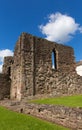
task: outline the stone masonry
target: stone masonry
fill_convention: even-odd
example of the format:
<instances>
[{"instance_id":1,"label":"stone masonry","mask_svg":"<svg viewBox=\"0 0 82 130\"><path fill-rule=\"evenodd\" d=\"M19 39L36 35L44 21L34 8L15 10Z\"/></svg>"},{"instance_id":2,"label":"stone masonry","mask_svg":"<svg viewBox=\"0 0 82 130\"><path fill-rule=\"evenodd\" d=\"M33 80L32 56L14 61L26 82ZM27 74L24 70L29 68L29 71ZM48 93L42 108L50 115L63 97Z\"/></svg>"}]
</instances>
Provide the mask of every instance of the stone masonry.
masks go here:
<instances>
[{"instance_id":1,"label":"stone masonry","mask_svg":"<svg viewBox=\"0 0 82 130\"><path fill-rule=\"evenodd\" d=\"M4 61L3 70L3 74L8 75L10 75L9 76L11 80L10 95L11 99L15 99L19 100L30 97L30 96L39 95L43 95L41 96L48 95L52 96L63 95L63 94L66 95L73 94L82 93L82 78L76 74L75 67L76 67L75 62L74 56L74 52L72 48L64 45L55 43L56 42L51 42L47 40L40 38L36 37L26 33L22 33L17 42L15 48L13 57L5 57ZM52 65L52 53L54 62ZM54 66L54 67L51 66L55 65Z\"/></svg>"},{"instance_id":2,"label":"stone masonry","mask_svg":"<svg viewBox=\"0 0 82 130\"><path fill-rule=\"evenodd\" d=\"M14 101L8 100L4 100L0 102L0 105L4 106L8 109L18 112L23 113L27 115L29 114L30 115L46 120L54 123L59 124L66 127L70 128L70 130L82 130L82 108L74 108L63 106L57 105L53 105L39 104L35 104L31 103Z\"/></svg>"},{"instance_id":3,"label":"stone masonry","mask_svg":"<svg viewBox=\"0 0 82 130\"><path fill-rule=\"evenodd\" d=\"M8 75L2 74L0 74L0 100L4 99L5 98L9 98L10 97L10 93L11 81Z\"/></svg>"}]
</instances>

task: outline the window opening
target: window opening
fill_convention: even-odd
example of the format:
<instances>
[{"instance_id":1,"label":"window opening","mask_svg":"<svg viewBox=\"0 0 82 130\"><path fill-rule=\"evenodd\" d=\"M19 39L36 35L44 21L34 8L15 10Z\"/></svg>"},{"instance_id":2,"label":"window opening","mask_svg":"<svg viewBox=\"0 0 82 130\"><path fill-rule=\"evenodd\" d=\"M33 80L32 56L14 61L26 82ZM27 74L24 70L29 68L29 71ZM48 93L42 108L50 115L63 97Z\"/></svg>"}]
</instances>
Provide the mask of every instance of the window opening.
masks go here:
<instances>
[{"instance_id":1,"label":"window opening","mask_svg":"<svg viewBox=\"0 0 82 130\"><path fill-rule=\"evenodd\" d=\"M53 69L57 69L57 65L56 56L56 51L54 49L52 52L52 67Z\"/></svg>"}]
</instances>

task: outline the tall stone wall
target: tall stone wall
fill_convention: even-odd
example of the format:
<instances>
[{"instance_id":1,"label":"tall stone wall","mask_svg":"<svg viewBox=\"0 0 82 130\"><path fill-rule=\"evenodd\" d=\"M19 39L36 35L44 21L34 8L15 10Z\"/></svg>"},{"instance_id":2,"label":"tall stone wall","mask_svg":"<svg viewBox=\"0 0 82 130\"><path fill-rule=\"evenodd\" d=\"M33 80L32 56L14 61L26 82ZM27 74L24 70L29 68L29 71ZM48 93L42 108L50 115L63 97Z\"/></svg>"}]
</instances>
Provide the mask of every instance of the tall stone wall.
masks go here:
<instances>
[{"instance_id":1,"label":"tall stone wall","mask_svg":"<svg viewBox=\"0 0 82 130\"><path fill-rule=\"evenodd\" d=\"M4 58L4 63L2 73L5 74L9 74L7 75L11 76L12 67L13 61L13 57L12 56L8 56Z\"/></svg>"},{"instance_id":2,"label":"tall stone wall","mask_svg":"<svg viewBox=\"0 0 82 130\"><path fill-rule=\"evenodd\" d=\"M0 74L0 99L4 99L5 98L10 97L11 81L12 79L12 69L13 61L13 57L11 56L6 57L4 58L4 62L2 70L2 74Z\"/></svg>"},{"instance_id":3,"label":"tall stone wall","mask_svg":"<svg viewBox=\"0 0 82 130\"><path fill-rule=\"evenodd\" d=\"M8 75L2 74L0 74L0 99L9 98L10 96L10 91L11 81Z\"/></svg>"},{"instance_id":4,"label":"tall stone wall","mask_svg":"<svg viewBox=\"0 0 82 130\"><path fill-rule=\"evenodd\" d=\"M17 60L17 64L19 63L18 67L19 71L16 70L15 75L20 78L15 78L15 82L13 79L13 83L15 83L17 87L16 87L20 93L22 98L34 95L41 94L59 95L64 93L62 88L61 85L64 84L65 94L67 93L68 86L66 86L67 84L62 82L58 85L61 79L60 78L62 74L62 77L66 77L68 72L74 71L75 67L74 58L74 53L72 48L62 45L60 45L56 43L50 42L46 40L39 38L33 36L25 33L23 33L20 37L17 44L16 45L14 57L14 68L18 68L17 67L16 62ZM53 49L55 52L56 50L56 60L57 68L55 69L52 68L52 57L51 57ZM21 81L21 84L19 84L19 80ZM18 72L19 76L18 76L16 72ZM21 66L21 69L20 68L19 66ZM21 70L21 73L19 72ZM17 83L16 80L17 80L18 80ZM11 91L14 92L14 91L15 90ZM14 85L13 85L12 86L16 86ZM18 60L17 58L18 56ZM11 87L13 88L15 87Z\"/></svg>"},{"instance_id":5,"label":"tall stone wall","mask_svg":"<svg viewBox=\"0 0 82 130\"><path fill-rule=\"evenodd\" d=\"M61 85L65 84L66 90L68 87L68 85L62 81L61 79L65 80L65 77L69 74L67 73L71 74L75 71L74 54L73 49L70 47L69 47L62 45L56 43L50 42L46 40L38 38L35 38L34 42L35 48L35 54L34 52L35 58L35 64L34 62L35 68L35 82L36 94L51 94L53 93L55 95L59 94L63 94L61 90ZM57 68L55 69L52 68L52 51L55 50L56 52L56 62L55 60ZM61 81L60 85L58 85L60 81L60 79Z\"/></svg>"},{"instance_id":6,"label":"tall stone wall","mask_svg":"<svg viewBox=\"0 0 82 130\"><path fill-rule=\"evenodd\" d=\"M14 55L14 62L13 67L12 78L11 93L11 98L15 98L19 100L20 100L21 96L23 99L23 97L33 95L33 65L34 67L33 62L33 37L30 36L32 35L25 35L23 32L16 44Z\"/></svg>"},{"instance_id":7,"label":"tall stone wall","mask_svg":"<svg viewBox=\"0 0 82 130\"><path fill-rule=\"evenodd\" d=\"M76 93L81 93L82 91L82 83L79 76L76 74L75 69L75 65L74 52L72 48L70 47L55 43L48 41L44 39L38 38L31 35L30 34L22 33L17 43L15 48L14 59L14 63L13 67L15 70L14 72L13 70L12 82L12 86L11 93L13 93L17 98L18 99L34 95L39 95L43 94L43 95L47 94L54 95L71 94ZM54 50L56 55L55 60L56 64L56 68L53 69L52 66L52 53ZM79 85L78 83L79 81Z\"/></svg>"},{"instance_id":8,"label":"tall stone wall","mask_svg":"<svg viewBox=\"0 0 82 130\"><path fill-rule=\"evenodd\" d=\"M14 99L17 98L15 99L19 98L20 100L21 96L21 88L23 84L22 73L23 69L22 68L22 54L21 50L22 46L21 47L22 43L22 39L19 38L19 39L16 44L13 58L14 62L12 66L12 74L11 78L12 76L11 81L12 79L11 88L11 99Z\"/></svg>"},{"instance_id":9,"label":"tall stone wall","mask_svg":"<svg viewBox=\"0 0 82 130\"><path fill-rule=\"evenodd\" d=\"M70 47L55 43L56 42L51 42L41 38L38 38L29 34L25 33L22 33L18 40L16 44L13 59L12 57L10 58L9 56L9 60L5 60L5 62L3 68L3 72L7 74L9 68L11 67L11 82L12 80L11 87L11 98L13 99L15 98L19 100L29 96L38 95L50 95L52 96L66 94L82 93L82 79L76 74L75 67L74 50ZM54 63L55 65L53 69L52 65L53 67L52 60L52 53L54 53ZM8 61L8 65L7 63Z\"/></svg>"}]
</instances>

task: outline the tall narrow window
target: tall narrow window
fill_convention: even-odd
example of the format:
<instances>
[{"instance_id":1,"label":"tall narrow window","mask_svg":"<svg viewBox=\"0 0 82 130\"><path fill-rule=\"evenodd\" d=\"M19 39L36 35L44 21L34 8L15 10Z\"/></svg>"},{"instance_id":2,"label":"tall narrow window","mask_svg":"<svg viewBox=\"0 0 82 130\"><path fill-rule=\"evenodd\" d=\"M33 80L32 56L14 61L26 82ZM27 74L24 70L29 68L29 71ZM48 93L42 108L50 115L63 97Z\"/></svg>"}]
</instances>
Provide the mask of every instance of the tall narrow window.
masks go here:
<instances>
[{"instance_id":1,"label":"tall narrow window","mask_svg":"<svg viewBox=\"0 0 82 130\"><path fill-rule=\"evenodd\" d=\"M54 49L52 52L52 67L53 69L57 69L57 65L56 56L56 51Z\"/></svg>"}]
</instances>

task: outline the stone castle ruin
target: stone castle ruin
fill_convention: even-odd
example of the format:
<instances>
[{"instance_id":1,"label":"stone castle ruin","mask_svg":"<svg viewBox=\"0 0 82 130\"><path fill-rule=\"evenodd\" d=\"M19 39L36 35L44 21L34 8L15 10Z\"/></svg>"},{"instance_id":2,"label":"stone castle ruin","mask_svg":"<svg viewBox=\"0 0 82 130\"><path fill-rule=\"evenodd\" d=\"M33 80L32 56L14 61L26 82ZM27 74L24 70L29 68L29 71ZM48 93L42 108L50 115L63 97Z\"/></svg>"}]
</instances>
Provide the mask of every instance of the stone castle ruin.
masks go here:
<instances>
[{"instance_id":1,"label":"stone castle ruin","mask_svg":"<svg viewBox=\"0 0 82 130\"><path fill-rule=\"evenodd\" d=\"M56 42L51 42L41 38L38 38L29 34L25 33L22 33L17 42L15 48L13 57L9 56L4 58L3 72L0 75L0 99L7 98L5 97L9 97L12 99L20 100L28 97L38 95L36 96L43 95L41 96L47 95L49 96L66 95L82 93L82 78L78 75L77 74L75 70L76 65L74 56L74 52L72 48L64 45L55 43ZM52 59L53 56L53 61Z\"/></svg>"}]
</instances>

